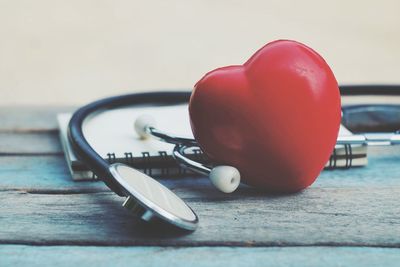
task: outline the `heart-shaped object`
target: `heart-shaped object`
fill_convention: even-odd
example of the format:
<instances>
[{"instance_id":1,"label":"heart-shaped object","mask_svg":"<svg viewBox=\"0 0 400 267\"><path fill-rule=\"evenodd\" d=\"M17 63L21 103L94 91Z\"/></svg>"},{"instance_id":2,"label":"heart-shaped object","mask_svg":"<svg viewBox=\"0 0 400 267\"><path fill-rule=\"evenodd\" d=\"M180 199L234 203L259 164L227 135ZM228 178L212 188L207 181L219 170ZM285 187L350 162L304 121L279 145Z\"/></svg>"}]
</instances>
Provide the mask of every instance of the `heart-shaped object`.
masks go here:
<instances>
[{"instance_id":1,"label":"heart-shaped object","mask_svg":"<svg viewBox=\"0 0 400 267\"><path fill-rule=\"evenodd\" d=\"M313 183L330 157L336 143L341 117L340 95L337 82L330 68L323 58L312 49L298 42L287 40L279 40L267 44L253 55L245 64L219 68L208 73L196 84L190 100L189 108L192 131L202 150L217 164L230 165L235 167L240 171L243 182L271 192L295 192L305 188Z\"/></svg>"}]
</instances>

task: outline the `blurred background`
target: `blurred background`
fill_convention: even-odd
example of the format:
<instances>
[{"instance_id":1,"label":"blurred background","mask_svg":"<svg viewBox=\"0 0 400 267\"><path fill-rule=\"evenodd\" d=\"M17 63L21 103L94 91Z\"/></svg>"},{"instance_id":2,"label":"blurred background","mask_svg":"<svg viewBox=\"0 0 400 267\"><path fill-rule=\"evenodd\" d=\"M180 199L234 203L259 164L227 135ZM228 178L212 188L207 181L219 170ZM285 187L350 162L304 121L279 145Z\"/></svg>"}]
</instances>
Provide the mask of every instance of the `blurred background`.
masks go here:
<instances>
[{"instance_id":1,"label":"blurred background","mask_svg":"<svg viewBox=\"0 0 400 267\"><path fill-rule=\"evenodd\" d=\"M92 0L72 0L68 1L46 0L29 1L15 0L0 0L0 105L78 105L108 95L149 90L190 89L208 71L222 66L242 63L264 44L276 39L293 39L304 43L318 51L331 66L340 84L377 83L400 83L400 0L369 1L354 1L342 0L328 1L314 0L292 1L246 1L210 0L187 1L181 0L158 1Z\"/></svg>"}]
</instances>

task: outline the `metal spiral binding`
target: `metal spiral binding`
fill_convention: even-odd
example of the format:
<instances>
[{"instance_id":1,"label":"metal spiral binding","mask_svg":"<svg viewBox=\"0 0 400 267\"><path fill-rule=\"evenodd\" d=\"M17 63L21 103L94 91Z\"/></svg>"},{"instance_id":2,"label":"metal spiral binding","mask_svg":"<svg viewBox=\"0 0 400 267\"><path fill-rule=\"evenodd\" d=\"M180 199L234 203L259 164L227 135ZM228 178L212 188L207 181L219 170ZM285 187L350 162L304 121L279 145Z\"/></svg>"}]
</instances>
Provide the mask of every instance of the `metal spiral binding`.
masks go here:
<instances>
[{"instance_id":1,"label":"metal spiral binding","mask_svg":"<svg viewBox=\"0 0 400 267\"><path fill-rule=\"evenodd\" d=\"M166 161L168 159L168 155L166 151L159 151L159 154L162 159L162 161ZM161 169L161 173L162 177L164 175L169 175L169 172L170 168L162 167Z\"/></svg>"},{"instance_id":2,"label":"metal spiral binding","mask_svg":"<svg viewBox=\"0 0 400 267\"><path fill-rule=\"evenodd\" d=\"M334 149L332 154L329 159L329 166L326 168L331 169L332 169L336 167L337 156L336 153L336 149Z\"/></svg>"},{"instance_id":3,"label":"metal spiral binding","mask_svg":"<svg viewBox=\"0 0 400 267\"><path fill-rule=\"evenodd\" d=\"M183 175L187 173L187 171L186 173L187 169L182 167L183 166L179 166L178 173L179 175ZM185 151L183 151L182 154L185 155L186 155Z\"/></svg>"},{"instance_id":4,"label":"metal spiral binding","mask_svg":"<svg viewBox=\"0 0 400 267\"><path fill-rule=\"evenodd\" d=\"M125 157L125 161L127 165L132 165L133 163L133 154L130 152L126 152L124 153Z\"/></svg>"},{"instance_id":5,"label":"metal spiral binding","mask_svg":"<svg viewBox=\"0 0 400 267\"><path fill-rule=\"evenodd\" d=\"M193 151L195 159L198 161L204 160L204 153L198 148L199 149L194 149Z\"/></svg>"},{"instance_id":6,"label":"metal spiral binding","mask_svg":"<svg viewBox=\"0 0 400 267\"><path fill-rule=\"evenodd\" d=\"M98 176L93 172L92 173L91 180L98 180Z\"/></svg>"},{"instance_id":7,"label":"metal spiral binding","mask_svg":"<svg viewBox=\"0 0 400 267\"><path fill-rule=\"evenodd\" d=\"M154 169L150 166L152 166L152 157L149 152L142 152L141 162L136 160L132 152L124 152L124 163L132 167L137 168L144 172L145 174L150 175L154 174ZM166 162L165 165L161 164L157 169L161 172L158 172L154 175L165 176L169 175L172 173L175 175L184 175L188 173L188 170L180 166L170 159L170 155L165 151L158 151L159 156L162 163ZM199 147L191 150L192 154L188 157L190 157L197 161L203 162L209 160ZM107 157L106 159L109 164L120 162L118 161L115 153L107 153ZM98 177L94 174L92 174L92 179L97 181ZM169 161L172 165L170 166Z\"/></svg>"},{"instance_id":8,"label":"metal spiral binding","mask_svg":"<svg viewBox=\"0 0 400 267\"><path fill-rule=\"evenodd\" d=\"M115 153L107 153L107 160L109 164L115 163L116 161L116 157Z\"/></svg>"},{"instance_id":9,"label":"metal spiral binding","mask_svg":"<svg viewBox=\"0 0 400 267\"><path fill-rule=\"evenodd\" d=\"M142 159L144 164L142 165L145 166L146 166L143 170L144 173L151 176L152 174L152 168L147 166L150 166L151 161L150 160L150 153L148 152L142 152Z\"/></svg>"},{"instance_id":10,"label":"metal spiral binding","mask_svg":"<svg viewBox=\"0 0 400 267\"><path fill-rule=\"evenodd\" d=\"M352 165L353 154L352 151L352 146L350 144L346 144L348 145L345 145L346 159L346 164L345 168L350 168Z\"/></svg>"},{"instance_id":11,"label":"metal spiral binding","mask_svg":"<svg viewBox=\"0 0 400 267\"><path fill-rule=\"evenodd\" d=\"M350 144L346 144L344 145L345 157L345 166L342 166L342 168L351 168L353 163L353 157L354 157L352 149L353 149L351 145ZM338 157L336 149L334 149L332 154L329 159L329 165L325 168L328 169L334 169L340 166L337 166Z\"/></svg>"}]
</instances>

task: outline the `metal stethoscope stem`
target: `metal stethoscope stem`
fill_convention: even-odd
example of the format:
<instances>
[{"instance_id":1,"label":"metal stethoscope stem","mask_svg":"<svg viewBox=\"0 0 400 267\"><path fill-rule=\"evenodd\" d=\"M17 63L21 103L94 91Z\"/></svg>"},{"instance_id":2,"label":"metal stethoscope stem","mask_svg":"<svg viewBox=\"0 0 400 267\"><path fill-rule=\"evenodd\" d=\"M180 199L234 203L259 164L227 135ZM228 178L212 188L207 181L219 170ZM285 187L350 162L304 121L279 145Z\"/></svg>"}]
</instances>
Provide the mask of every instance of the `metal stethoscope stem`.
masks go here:
<instances>
[{"instance_id":1,"label":"metal stethoscope stem","mask_svg":"<svg viewBox=\"0 0 400 267\"><path fill-rule=\"evenodd\" d=\"M198 146L197 142L193 139L171 135L163 132L153 127L146 127L146 132L151 136L159 140L169 143L174 144L173 155L178 162L185 167L197 172L204 174L209 175L212 169L199 162L192 160L185 156L185 150ZM378 146L385 146L400 145L400 134L398 133L389 134L385 133L370 133L366 134L360 134L345 136L339 136L337 140L337 145L355 145Z\"/></svg>"},{"instance_id":2,"label":"metal stethoscope stem","mask_svg":"<svg viewBox=\"0 0 400 267\"><path fill-rule=\"evenodd\" d=\"M136 119L134 126L137 133L143 138L153 137L154 138L175 145L173 152L173 156L181 166L203 174L208 175L212 183L216 188L225 193L230 193L236 190L240 183L240 173L236 167L224 165L213 167L211 168L200 162L195 161L189 158L185 154L185 150L198 147L197 143L194 139L172 135L159 130L155 126L155 120L150 116L143 115Z\"/></svg>"},{"instance_id":3,"label":"metal stethoscope stem","mask_svg":"<svg viewBox=\"0 0 400 267\"><path fill-rule=\"evenodd\" d=\"M207 175L211 173L212 169L209 167L199 162L192 160L185 156L185 150L198 146L197 142L193 139L184 137L176 136L169 134L163 132L153 127L146 126L144 130L148 135L154 138L164 142L170 143L175 145L172 155L179 164L196 172Z\"/></svg>"},{"instance_id":4,"label":"metal stethoscope stem","mask_svg":"<svg viewBox=\"0 0 400 267\"><path fill-rule=\"evenodd\" d=\"M356 145L379 146L385 146L400 145L400 131L395 133L370 133L350 135L338 136L336 145ZM184 155L184 150L191 147L198 147L198 144L195 139L177 136L166 133L156 128L152 127L146 127L145 130L147 134L159 140L172 144L176 145L174 150L174 154L180 155Z\"/></svg>"},{"instance_id":5,"label":"metal stethoscope stem","mask_svg":"<svg viewBox=\"0 0 400 267\"><path fill-rule=\"evenodd\" d=\"M353 145L357 145L380 146L384 146L399 145L400 143L400 133L396 132L397 133L372 133L360 134L345 136L339 136L337 140L337 144L340 145L344 145L348 144Z\"/></svg>"}]
</instances>

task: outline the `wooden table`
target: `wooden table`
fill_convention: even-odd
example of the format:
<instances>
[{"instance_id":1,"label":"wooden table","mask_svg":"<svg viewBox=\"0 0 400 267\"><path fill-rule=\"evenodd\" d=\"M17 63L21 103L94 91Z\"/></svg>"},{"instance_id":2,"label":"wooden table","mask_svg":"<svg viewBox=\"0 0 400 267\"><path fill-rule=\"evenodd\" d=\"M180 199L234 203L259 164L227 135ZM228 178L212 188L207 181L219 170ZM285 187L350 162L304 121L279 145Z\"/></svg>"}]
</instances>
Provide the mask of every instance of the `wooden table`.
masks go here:
<instances>
[{"instance_id":1,"label":"wooden table","mask_svg":"<svg viewBox=\"0 0 400 267\"><path fill-rule=\"evenodd\" d=\"M302 192L290 195L265 195L245 186L230 196L217 192L205 178L165 179L161 181L189 203L200 217L199 229L189 235L169 229L151 227L135 219L121 205L123 200L110 191L100 182L72 182L58 139L55 116L58 111L72 110L68 108L0 108L0 266L14 266L28 263L32 266L54 265L61 266L87 265L106 266L142 266L146 265L201 266L258 266L262 265L281 266L293 265L326 266L358 265L363 266L400 266L400 147L369 149L369 163L368 167L323 172L315 184Z\"/></svg>"}]
</instances>

